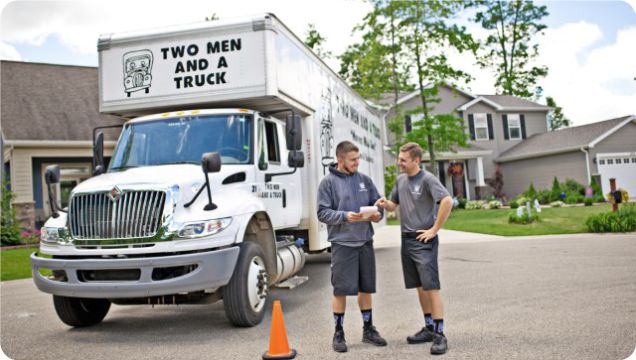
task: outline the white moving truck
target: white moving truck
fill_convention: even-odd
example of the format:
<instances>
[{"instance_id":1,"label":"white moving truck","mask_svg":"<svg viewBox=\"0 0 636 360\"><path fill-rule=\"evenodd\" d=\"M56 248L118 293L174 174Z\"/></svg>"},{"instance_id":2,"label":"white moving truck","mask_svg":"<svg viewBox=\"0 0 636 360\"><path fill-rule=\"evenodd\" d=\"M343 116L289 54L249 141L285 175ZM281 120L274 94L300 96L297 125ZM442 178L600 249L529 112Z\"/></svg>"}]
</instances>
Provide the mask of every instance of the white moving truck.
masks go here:
<instances>
[{"instance_id":1,"label":"white moving truck","mask_svg":"<svg viewBox=\"0 0 636 360\"><path fill-rule=\"evenodd\" d=\"M39 290L52 294L59 319L71 326L87 326L101 322L112 304L171 304L223 300L227 318L237 326L253 326L262 320L270 286L288 282L304 266L304 254L328 250L326 226L318 222L316 215L317 186L335 157L335 143L351 139L361 149L360 171L371 176L379 190L384 188L380 117L271 13L249 19L206 22L152 31L105 35L98 40L100 111L131 119L123 125L116 148L107 168L103 158L103 133L95 132L94 177L78 185L72 192L67 210L52 204L53 216L43 226L39 253L31 255L33 278ZM59 181L59 168L51 166L44 175L49 186Z\"/></svg>"}]
</instances>

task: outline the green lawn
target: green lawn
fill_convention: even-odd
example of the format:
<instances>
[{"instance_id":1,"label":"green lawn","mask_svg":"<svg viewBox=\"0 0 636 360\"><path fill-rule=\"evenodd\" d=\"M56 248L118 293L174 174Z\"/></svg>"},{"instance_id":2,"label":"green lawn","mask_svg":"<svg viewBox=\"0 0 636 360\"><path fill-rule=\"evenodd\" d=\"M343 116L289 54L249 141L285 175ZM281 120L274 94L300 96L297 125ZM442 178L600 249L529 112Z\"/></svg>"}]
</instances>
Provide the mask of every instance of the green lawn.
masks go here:
<instances>
[{"instance_id":1,"label":"green lawn","mask_svg":"<svg viewBox=\"0 0 636 360\"><path fill-rule=\"evenodd\" d=\"M0 252L1 272L0 281L20 279L31 277L31 271L29 257L32 253L38 251L37 247L33 247L31 248L24 248L8 250L4 250Z\"/></svg>"},{"instance_id":2,"label":"green lawn","mask_svg":"<svg viewBox=\"0 0 636 360\"><path fill-rule=\"evenodd\" d=\"M509 214L515 211L510 209L482 210L467 210L457 209L452 212L444 227L445 229L507 236L516 236L562 234L583 233L588 232L584 221L591 215L611 211L611 204L601 204L588 207L583 206L554 208L543 208L541 213L539 222L526 225L508 223ZM399 221L390 221L389 224L399 224Z\"/></svg>"}]
</instances>

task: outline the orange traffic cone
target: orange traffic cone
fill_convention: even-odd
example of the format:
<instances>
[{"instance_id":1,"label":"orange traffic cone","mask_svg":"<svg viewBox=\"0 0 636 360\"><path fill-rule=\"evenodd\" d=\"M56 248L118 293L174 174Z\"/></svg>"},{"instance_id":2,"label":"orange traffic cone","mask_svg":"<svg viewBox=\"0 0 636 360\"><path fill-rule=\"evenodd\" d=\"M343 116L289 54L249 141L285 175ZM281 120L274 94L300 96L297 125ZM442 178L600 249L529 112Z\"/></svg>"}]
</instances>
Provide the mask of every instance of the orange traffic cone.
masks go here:
<instances>
[{"instance_id":1,"label":"orange traffic cone","mask_svg":"<svg viewBox=\"0 0 636 360\"><path fill-rule=\"evenodd\" d=\"M286 332L281 305L279 300L274 300L273 305L272 320L271 325L269 350L263 354L263 359L267 360L272 359L294 359L296 355L296 350L290 349Z\"/></svg>"}]
</instances>

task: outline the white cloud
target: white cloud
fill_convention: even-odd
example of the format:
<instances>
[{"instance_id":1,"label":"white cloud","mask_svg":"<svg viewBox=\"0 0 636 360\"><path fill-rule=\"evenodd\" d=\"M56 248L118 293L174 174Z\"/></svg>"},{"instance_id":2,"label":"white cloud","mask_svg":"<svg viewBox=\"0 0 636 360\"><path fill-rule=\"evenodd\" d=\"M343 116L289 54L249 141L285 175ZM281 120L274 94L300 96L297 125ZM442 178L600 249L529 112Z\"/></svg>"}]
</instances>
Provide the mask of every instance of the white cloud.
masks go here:
<instances>
[{"instance_id":1,"label":"white cloud","mask_svg":"<svg viewBox=\"0 0 636 360\"><path fill-rule=\"evenodd\" d=\"M545 95L554 97L558 105L563 107L565 115L576 125L584 124L636 113L636 81L633 80L636 75L636 46L636 26L618 31L615 43L599 47L592 47L605 36L597 25L583 22L578 22L547 30L545 36L539 40L540 55L536 63L548 65L550 74L541 82Z\"/></svg>"},{"instance_id":2,"label":"white cloud","mask_svg":"<svg viewBox=\"0 0 636 360\"><path fill-rule=\"evenodd\" d=\"M4 42L0 41L0 59L5 60L9 60L18 61L22 60L22 58L18 51L12 46L11 45Z\"/></svg>"}]
</instances>

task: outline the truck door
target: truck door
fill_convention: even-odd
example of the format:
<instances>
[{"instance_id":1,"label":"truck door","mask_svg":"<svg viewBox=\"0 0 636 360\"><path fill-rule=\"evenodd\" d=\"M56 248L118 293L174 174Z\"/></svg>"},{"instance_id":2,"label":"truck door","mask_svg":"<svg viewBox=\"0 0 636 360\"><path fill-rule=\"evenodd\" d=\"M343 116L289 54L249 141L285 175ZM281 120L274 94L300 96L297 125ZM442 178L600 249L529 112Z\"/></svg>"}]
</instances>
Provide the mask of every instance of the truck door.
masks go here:
<instances>
[{"instance_id":1,"label":"truck door","mask_svg":"<svg viewBox=\"0 0 636 360\"><path fill-rule=\"evenodd\" d=\"M301 216L301 195L300 170L292 174L274 176L270 182L265 183L265 174L273 174L290 172L294 169L288 166L286 145L284 133L284 123L278 119L270 118L266 119L260 118L259 123L259 146L258 167L260 171L258 177L260 196L266 204L274 229L293 227L299 224Z\"/></svg>"}]
</instances>

